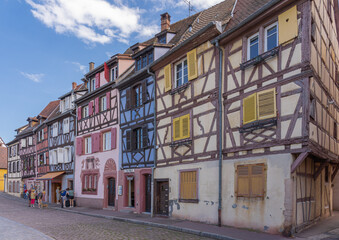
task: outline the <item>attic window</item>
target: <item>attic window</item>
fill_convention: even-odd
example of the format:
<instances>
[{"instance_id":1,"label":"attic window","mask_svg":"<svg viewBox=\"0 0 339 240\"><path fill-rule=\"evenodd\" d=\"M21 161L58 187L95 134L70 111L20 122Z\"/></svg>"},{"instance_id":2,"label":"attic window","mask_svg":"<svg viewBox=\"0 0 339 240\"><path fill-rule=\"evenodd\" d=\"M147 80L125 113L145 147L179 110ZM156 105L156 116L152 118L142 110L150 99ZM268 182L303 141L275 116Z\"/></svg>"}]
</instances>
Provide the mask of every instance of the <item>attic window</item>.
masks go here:
<instances>
[{"instance_id":1,"label":"attic window","mask_svg":"<svg viewBox=\"0 0 339 240\"><path fill-rule=\"evenodd\" d=\"M162 34L164 35L160 35L158 38L158 42L161 43L166 44L166 34Z\"/></svg>"},{"instance_id":2,"label":"attic window","mask_svg":"<svg viewBox=\"0 0 339 240\"><path fill-rule=\"evenodd\" d=\"M192 32L192 26L189 26L189 32Z\"/></svg>"}]
</instances>

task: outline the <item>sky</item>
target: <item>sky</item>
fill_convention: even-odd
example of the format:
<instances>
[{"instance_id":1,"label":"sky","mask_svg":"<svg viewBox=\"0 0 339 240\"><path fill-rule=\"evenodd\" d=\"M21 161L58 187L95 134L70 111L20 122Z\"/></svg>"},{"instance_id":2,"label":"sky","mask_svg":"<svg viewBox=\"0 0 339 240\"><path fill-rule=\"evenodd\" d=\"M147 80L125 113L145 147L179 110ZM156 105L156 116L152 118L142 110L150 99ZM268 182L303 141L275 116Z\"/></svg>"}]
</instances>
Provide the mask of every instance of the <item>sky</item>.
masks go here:
<instances>
[{"instance_id":1,"label":"sky","mask_svg":"<svg viewBox=\"0 0 339 240\"><path fill-rule=\"evenodd\" d=\"M16 134L15 129L25 125L28 117L37 116L50 101L56 100L61 96L71 90L72 81L80 84L84 74L88 72L88 63L93 61L97 67L118 53L122 53L130 46L138 42L142 42L150 38L160 31L160 14L167 12L171 15L171 24L189 16L187 0L0 0L0 70L1 74L0 87L0 137L6 142L13 140ZM190 0L193 9L192 14L207 8L222 0Z\"/></svg>"}]
</instances>

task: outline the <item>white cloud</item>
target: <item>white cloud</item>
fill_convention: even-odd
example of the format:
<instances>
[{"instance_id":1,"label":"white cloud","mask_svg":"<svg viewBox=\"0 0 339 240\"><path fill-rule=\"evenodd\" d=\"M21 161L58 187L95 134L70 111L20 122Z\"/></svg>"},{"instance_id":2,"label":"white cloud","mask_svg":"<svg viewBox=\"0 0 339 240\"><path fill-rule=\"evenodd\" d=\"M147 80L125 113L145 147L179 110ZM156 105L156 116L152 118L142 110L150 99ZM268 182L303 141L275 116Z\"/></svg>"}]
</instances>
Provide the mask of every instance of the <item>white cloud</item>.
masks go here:
<instances>
[{"instance_id":1,"label":"white cloud","mask_svg":"<svg viewBox=\"0 0 339 240\"><path fill-rule=\"evenodd\" d=\"M63 34L72 34L87 43L98 43L105 44L116 40L121 42L128 43L128 39L131 34L135 33L140 36L145 36L150 37L159 31L159 26L155 25L148 26L141 24L141 13L144 11L137 8L130 8L124 5L121 0L110 3L106 0L41 0L38 2L35 0L25 0L31 7L33 16L38 19L47 26L53 29L58 33Z\"/></svg>"},{"instance_id":2,"label":"white cloud","mask_svg":"<svg viewBox=\"0 0 339 240\"><path fill-rule=\"evenodd\" d=\"M41 82L42 78L43 76L44 78L44 74L40 73L41 74L33 74L22 72L20 72L23 76L32 81L37 83Z\"/></svg>"},{"instance_id":3,"label":"white cloud","mask_svg":"<svg viewBox=\"0 0 339 240\"><path fill-rule=\"evenodd\" d=\"M166 12L169 9L177 8L181 8L181 10L187 10L188 13L188 2L190 2L190 3L193 8L193 14L194 14L199 11L206 9L218 3L222 2L222 0L147 0L150 1L153 5L153 10L157 12L162 11Z\"/></svg>"},{"instance_id":4,"label":"white cloud","mask_svg":"<svg viewBox=\"0 0 339 240\"><path fill-rule=\"evenodd\" d=\"M83 65L78 62L72 62L66 61L66 63L69 63L75 65L77 67L77 71L81 72L82 74L86 74L88 72L87 67L88 66Z\"/></svg>"}]
</instances>

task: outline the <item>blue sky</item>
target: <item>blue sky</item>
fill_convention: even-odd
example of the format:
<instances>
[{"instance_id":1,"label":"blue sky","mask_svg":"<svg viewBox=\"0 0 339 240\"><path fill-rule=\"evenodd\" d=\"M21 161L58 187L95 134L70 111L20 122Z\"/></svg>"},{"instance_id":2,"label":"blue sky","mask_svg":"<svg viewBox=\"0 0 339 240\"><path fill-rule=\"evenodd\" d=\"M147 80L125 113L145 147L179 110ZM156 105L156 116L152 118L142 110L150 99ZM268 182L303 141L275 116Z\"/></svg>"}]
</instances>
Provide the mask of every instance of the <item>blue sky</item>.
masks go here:
<instances>
[{"instance_id":1,"label":"blue sky","mask_svg":"<svg viewBox=\"0 0 339 240\"><path fill-rule=\"evenodd\" d=\"M175 22L188 16L188 7L184 0L54 0L0 0L0 67L1 75L0 102L0 136L7 143L15 137L15 129L26 124L26 119L31 116L36 116L49 103L70 90L72 82L81 83L81 79L88 70L88 63L92 61L98 66L117 53L123 53L127 48L135 43L145 41L160 30L160 14L167 12L171 15L171 23ZM220 0L190 0L193 7L198 11L222 1Z\"/></svg>"}]
</instances>

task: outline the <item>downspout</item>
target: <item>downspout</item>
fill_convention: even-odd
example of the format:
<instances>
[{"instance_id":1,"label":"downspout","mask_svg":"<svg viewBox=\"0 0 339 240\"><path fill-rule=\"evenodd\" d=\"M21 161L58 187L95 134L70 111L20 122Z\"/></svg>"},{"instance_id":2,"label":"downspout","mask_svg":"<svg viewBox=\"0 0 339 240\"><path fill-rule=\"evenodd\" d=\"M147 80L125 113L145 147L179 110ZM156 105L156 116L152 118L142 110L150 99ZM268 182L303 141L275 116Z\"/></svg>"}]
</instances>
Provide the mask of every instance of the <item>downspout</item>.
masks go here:
<instances>
[{"instance_id":1,"label":"downspout","mask_svg":"<svg viewBox=\"0 0 339 240\"><path fill-rule=\"evenodd\" d=\"M152 73L148 67L147 69L147 73L153 77L154 96L154 128L153 126L154 130L154 152L154 164L152 168L152 172L151 191L151 217L154 217L154 171L156 167L157 153L157 146L156 141L157 143L156 132L157 131L156 124L156 90L155 86L156 82L155 74L153 72Z\"/></svg>"},{"instance_id":2,"label":"downspout","mask_svg":"<svg viewBox=\"0 0 339 240\"><path fill-rule=\"evenodd\" d=\"M74 165L73 170L73 192L75 189L75 169L76 163L75 165L76 148L75 150L76 144L77 128L77 116L75 113L74 115L72 111L70 113L71 117L72 115L75 119L74 133L73 150L74 150L73 157L73 167ZM74 106L75 111L77 111L76 108L77 110L77 105L73 100ZM72 90L72 93L71 98L72 100L72 95L74 94L74 90ZM75 96L74 95L74 100L75 100Z\"/></svg>"},{"instance_id":3,"label":"downspout","mask_svg":"<svg viewBox=\"0 0 339 240\"><path fill-rule=\"evenodd\" d=\"M218 39L215 43L216 48L219 50L219 66L218 85L219 89L218 96L218 107L219 119L218 123L219 131L219 149L218 153L219 157L219 164L218 168L219 172L218 191L219 196L218 197L218 226L221 227L221 220L222 200L222 105L223 107L222 100L222 66L223 50L220 48Z\"/></svg>"}]
</instances>

